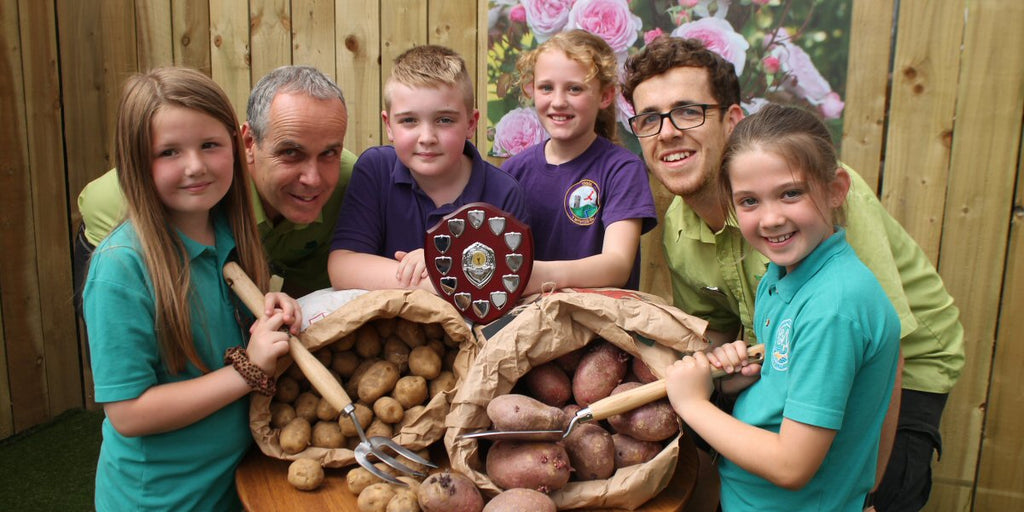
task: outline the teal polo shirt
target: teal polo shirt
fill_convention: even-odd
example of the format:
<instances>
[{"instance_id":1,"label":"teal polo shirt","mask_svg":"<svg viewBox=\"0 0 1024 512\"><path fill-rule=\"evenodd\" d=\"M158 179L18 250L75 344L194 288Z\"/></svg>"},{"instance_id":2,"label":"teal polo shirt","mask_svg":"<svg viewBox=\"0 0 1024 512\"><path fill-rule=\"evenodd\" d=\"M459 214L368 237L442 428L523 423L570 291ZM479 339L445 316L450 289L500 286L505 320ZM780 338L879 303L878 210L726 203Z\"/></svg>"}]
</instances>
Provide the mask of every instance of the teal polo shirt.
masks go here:
<instances>
[{"instance_id":1,"label":"teal polo shirt","mask_svg":"<svg viewBox=\"0 0 1024 512\"><path fill-rule=\"evenodd\" d=\"M254 184L250 183L255 215L261 239L273 273L284 278L283 290L294 296L300 296L316 290L330 287L327 265L331 239L344 196L357 156L348 150L342 150L338 184L316 220L308 224L295 224L283 218L275 223L267 219L260 197ZM77 199L85 228L85 235L88 241L95 246L123 220L125 213L125 201L118 184L116 169L112 169L85 186Z\"/></svg>"},{"instance_id":2,"label":"teal polo shirt","mask_svg":"<svg viewBox=\"0 0 1024 512\"><path fill-rule=\"evenodd\" d=\"M916 242L884 208L873 191L856 172L846 167L852 179L852 185L847 197L847 240L862 261L876 276L899 315L901 323L901 344L904 359L903 388L934 393L948 393L960 375L964 364L963 328L959 320L959 312L935 268ZM663 246L670 271L675 305L686 312L708 320L710 329L726 332L742 327L748 341L754 342L753 316L755 292L768 264L768 259L750 247L733 221L714 233L679 196L669 206L664 219Z\"/></svg>"},{"instance_id":3,"label":"teal polo shirt","mask_svg":"<svg viewBox=\"0 0 1024 512\"><path fill-rule=\"evenodd\" d=\"M743 422L777 434L784 419L837 431L826 455L812 479L799 490L784 490L724 459L719 466L722 479L722 508L729 511L808 510L860 512L874 480L881 427L892 391L898 360L900 323L895 311L873 274L861 262L848 243L841 228L806 256L791 273L772 263L757 290L754 328L759 339L765 343L766 357L759 379L739 395L732 414Z\"/></svg>"},{"instance_id":4,"label":"teal polo shirt","mask_svg":"<svg viewBox=\"0 0 1024 512\"><path fill-rule=\"evenodd\" d=\"M134 437L123 437L105 418L102 425L102 441L96 474L95 506L97 510L239 510L241 506L234 483L235 469L253 441L249 427L249 398L245 397L184 428L164 433ZM105 403L134 399L153 386L197 378L203 373L191 364L175 376L165 368L155 332L155 306L150 278L132 225L126 222L113 230L94 251L83 293L83 309L88 332L96 402ZM244 327L236 319L232 293L220 273L236 245L226 221L219 215L215 222L216 246L205 246L180 235L188 254L193 293L191 299L192 334L196 351L208 369L222 368L225 349L245 344Z\"/></svg>"}]
</instances>

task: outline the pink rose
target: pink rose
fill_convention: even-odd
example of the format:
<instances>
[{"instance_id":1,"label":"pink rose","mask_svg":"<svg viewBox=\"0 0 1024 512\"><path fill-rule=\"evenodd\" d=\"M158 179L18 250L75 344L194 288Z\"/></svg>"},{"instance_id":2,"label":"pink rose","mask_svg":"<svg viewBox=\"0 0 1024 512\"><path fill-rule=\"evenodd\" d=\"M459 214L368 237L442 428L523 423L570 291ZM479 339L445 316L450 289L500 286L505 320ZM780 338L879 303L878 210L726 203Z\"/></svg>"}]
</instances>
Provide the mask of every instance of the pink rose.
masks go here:
<instances>
[{"instance_id":1,"label":"pink rose","mask_svg":"<svg viewBox=\"0 0 1024 512\"><path fill-rule=\"evenodd\" d=\"M780 62L780 69L788 75L782 83L782 87L803 98L815 106L821 107L828 102L828 113L822 110L823 116L834 115L838 117L844 108L844 104L832 90L829 84L816 68L807 53L800 47L792 43L789 33L784 29L780 28L775 34L774 41L767 37L764 43L772 45L769 51L769 55L778 58Z\"/></svg>"},{"instance_id":2,"label":"pink rose","mask_svg":"<svg viewBox=\"0 0 1024 512\"><path fill-rule=\"evenodd\" d=\"M683 6L681 7L691 8L695 7L699 2L700 4L700 0L678 0L678 5Z\"/></svg>"},{"instance_id":3,"label":"pink rose","mask_svg":"<svg viewBox=\"0 0 1024 512\"><path fill-rule=\"evenodd\" d=\"M772 0L752 0L752 3L761 6L767 5Z\"/></svg>"},{"instance_id":4,"label":"pink rose","mask_svg":"<svg viewBox=\"0 0 1024 512\"><path fill-rule=\"evenodd\" d=\"M769 74L774 74L779 72L781 63L777 57L771 56L767 56L762 59L763 68L765 72Z\"/></svg>"},{"instance_id":5,"label":"pink rose","mask_svg":"<svg viewBox=\"0 0 1024 512\"><path fill-rule=\"evenodd\" d=\"M582 29L599 36L606 41L616 54L624 54L635 43L642 28L642 20L630 11L626 0L577 0L569 13L566 29Z\"/></svg>"},{"instance_id":6,"label":"pink rose","mask_svg":"<svg viewBox=\"0 0 1024 512\"><path fill-rule=\"evenodd\" d=\"M538 42L544 42L553 35L563 30L566 24L570 9L574 0L521 0L521 4L524 8L526 21Z\"/></svg>"},{"instance_id":7,"label":"pink rose","mask_svg":"<svg viewBox=\"0 0 1024 512\"><path fill-rule=\"evenodd\" d=\"M526 22L527 18L525 8L521 4L511 7L509 14L509 18L512 22L521 23Z\"/></svg>"},{"instance_id":8,"label":"pink rose","mask_svg":"<svg viewBox=\"0 0 1024 512\"><path fill-rule=\"evenodd\" d=\"M745 65L746 53L750 45L743 36L735 31L728 21L714 17L710 17L683 24L672 31L671 35L675 37L688 38L694 38L703 42L706 47L734 65L737 76L741 76Z\"/></svg>"},{"instance_id":9,"label":"pink rose","mask_svg":"<svg viewBox=\"0 0 1024 512\"><path fill-rule=\"evenodd\" d=\"M845 105L837 93L831 91L822 101L818 106L821 113L825 119L837 119L841 117Z\"/></svg>"},{"instance_id":10,"label":"pink rose","mask_svg":"<svg viewBox=\"0 0 1024 512\"><path fill-rule=\"evenodd\" d=\"M520 107L512 110L505 114L498 122L495 127L493 150L494 156L505 157L514 156L528 147L538 144L547 139L548 135L541 124L540 120L533 108Z\"/></svg>"},{"instance_id":11,"label":"pink rose","mask_svg":"<svg viewBox=\"0 0 1024 512\"><path fill-rule=\"evenodd\" d=\"M663 30L659 27L655 28L655 29L648 31L644 34L644 41L645 45L649 44L655 39L663 34Z\"/></svg>"}]
</instances>

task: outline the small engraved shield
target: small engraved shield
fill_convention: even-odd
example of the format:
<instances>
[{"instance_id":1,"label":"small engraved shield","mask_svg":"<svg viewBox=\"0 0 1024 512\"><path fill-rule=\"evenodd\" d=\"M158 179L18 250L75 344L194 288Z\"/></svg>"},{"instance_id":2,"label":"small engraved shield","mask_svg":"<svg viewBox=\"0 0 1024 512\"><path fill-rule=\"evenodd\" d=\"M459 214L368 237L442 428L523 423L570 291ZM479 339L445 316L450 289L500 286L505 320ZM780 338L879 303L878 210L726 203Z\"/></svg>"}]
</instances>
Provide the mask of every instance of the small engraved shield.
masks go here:
<instances>
[{"instance_id":1,"label":"small engraved shield","mask_svg":"<svg viewBox=\"0 0 1024 512\"><path fill-rule=\"evenodd\" d=\"M454 292L457 287L458 283L458 279L453 276L444 276L439 279L441 289L446 295L450 295Z\"/></svg>"},{"instance_id":2,"label":"small engraved shield","mask_svg":"<svg viewBox=\"0 0 1024 512\"><path fill-rule=\"evenodd\" d=\"M505 228L506 222L504 217L489 217L488 220L488 224L491 231L495 236L501 235Z\"/></svg>"},{"instance_id":3,"label":"small engraved shield","mask_svg":"<svg viewBox=\"0 0 1024 512\"><path fill-rule=\"evenodd\" d=\"M496 266L494 251L488 246L479 242L475 242L463 251L462 260L462 265L463 271L470 282L480 290L490 281L494 274Z\"/></svg>"},{"instance_id":4,"label":"small engraved shield","mask_svg":"<svg viewBox=\"0 0 1024 512\"><path fill-rule=\"evenodd\" d=\"M467 212L467 218L471 226L475 229L479 229L482 225L487 214L482 210L471 210Z\"/></svg>"},{"instance_id":5,"label":"small engraved shield","mask_svg":"<svg viewBox=\"0 0 1024 512\"><path fill-rule=\"evenodd\" d=\"M464 219L454 218L448 220L448 228L451 234L456 238L460 237L464 231L465 223Z\"/></svg>"},{"instance_id":6,"label":"small engraved shield","mask_svg":"<svg viewBox=\"0 0 1024 512\"><path fill-rule=\"evenodd\" d=\"M522 233L516 232L508 232L504 234L504 239L507 247L512 251L516 251L519 247L521 243L522 239Z\"/></svg>"},{"instance_id":7,"label":"small engraved shield","mask_svg":"<svg viewBox=\"0 0 1024 512\"><path fill-rule=\"evenodd\" d=\"M502 277L503 284L506 290L510 293L514 293L518 289L520 282L520 276L515 274L507 274Z\"/></svg>"},{"instance_id":8,"label":"small engraved shield","mask_svg":"<svg viewBox=\"0 0 1024 512\"><path fill-rule=\"evenodd\" d=\"M439 256L435 258L435 265L438 271L442 275L447 275L452 267L452 258L447 256Z\"/></svg>"},{"instance_id":9,"label":"small engraved shield","mask_svg":"<svg viewBox=\"0 0 1024 512\"><path fill-rule=\"evenodd\" d=\"M474 300L472 303L473 312L475 313L477 317L481 319L486 318L490 310L490 303L486 300Z\"/></svg>"},{"instance_id":10,"label":"small engraved shield","mask_svg":"<svg viewBox=\"0 0 1024 512\"><path fill-rule=\"evenodd\" d=\"M431 283L439 296L454 306L466 320L472 323L487 324L510 312L521 296L531 275L533 263L533 242L529 227L510 214L486 203L477 202L464 205L443 218L424 234L423 255Z\"/></svg>"},{"instance_id":11,"label":"small engraved shield","mask_svg":"<svg viewBox=\"0 0 1024 512\"><path fill-rule=\"evenodd\" d=\"M433 240L434 240L434 244L438 251L442 254L447 252L451 245L451 235L438 234L440 235L434 235Z\"/></svg>"},{"instance_id":12,"label":"small engraved shield","mask_svg":"<svg viewBox=\"0 0 1024 512\"><path fill-rule=\"evenodd\" d=\"M466 311L472 301L472 297L470 293L464 292L460 292L455 294L454 295L454 303L460 311Z\"/></svg>"},{"instance_id":13,"label":"small engraved shield","mask_svg":"<svg viewBox=\"0 0 1024 512\"><path fill-rule=\"evenodd\" d=\"M508 296L506 292L500 291L495 291L490 293L490 299L494 306L499 309L503 309L507 303Z\"/></svg>"},{"instance_id":14,"label":"small engraved shield","mask_svg":"<svg viewBox=\"0 0 1024 512\"><path fill-rule=\"evenodd\" d=\"M506 258L506 263L512 272L518 272L523 262L523 254L513 253L515 254L507 254L505 258Z\"/></svg>"}]
</instances>

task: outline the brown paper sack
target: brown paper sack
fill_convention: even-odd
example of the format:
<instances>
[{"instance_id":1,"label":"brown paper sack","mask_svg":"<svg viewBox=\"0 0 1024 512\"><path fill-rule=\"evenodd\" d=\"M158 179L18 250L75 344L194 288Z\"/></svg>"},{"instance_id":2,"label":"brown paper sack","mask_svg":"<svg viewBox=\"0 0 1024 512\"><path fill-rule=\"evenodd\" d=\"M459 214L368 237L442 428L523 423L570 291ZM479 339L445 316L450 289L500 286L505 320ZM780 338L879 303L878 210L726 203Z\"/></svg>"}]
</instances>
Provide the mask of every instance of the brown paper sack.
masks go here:
<instances>
[{"instance_id":1,"label":"brown paper sack","mask_svg":"<svg viewBox=\"0 0 1024 512\"><path fill-rule=\"evenodd\" d=\"M298 337L311 352L329 345L353 332L364 324L375 319L399 317L418 323L439 323L459 347L459 353L455 361L453 371L457 379L456 387L449 392L439 393L430 399L419 416L409 420L392 439L408 449L420 450L441 439L445 433L444 418L448 411L449 403L477 350L473 336L465 321L453 306L433 294L420 290L380 290L366 293L357 297L307 328ZM270 426L270 403L273 398L253 393L250 408L250 428L257 444L263 453L274 458L292 460L311 458L319 461L325 467L340 467L355 464L354 452L346 448L331 449L311 446L295 454L284 453L279 444L280 429ZM278 370L279 376L288 367L286 363Z\"/></svg>"},{"instance_id":2,"label":"brown paper sack","mask_svg":"<svg viewBox=\"0 0 1024 512\"><path fill-rule=\"evenodd\" d=\"M705 349L709 343L702 337L708 322L683 313L654 295L620 290L576 290L547 295L521 308L515 318L485 341L479 337L486 329L477 331L481 346L451 403L451 411L446 419L445 444L453 469L469 476L484 493L492 495L501 491L483 471L483 463L477 440L457 439L458 434L491 429L491 423L486 414L486 406L494 397L509 393L518 379L534 367L585 346L596 338L602 338L644 361L658 377L663 377L664 368L678 358L678 353ZM571 481L563 488L550 494L559 509L586 508L637 508L664 489L674 474L679 454L678 435L669 442L658 456L646 463L618 469L609 479L593 481Z\"/></svg>"}]
</instances>

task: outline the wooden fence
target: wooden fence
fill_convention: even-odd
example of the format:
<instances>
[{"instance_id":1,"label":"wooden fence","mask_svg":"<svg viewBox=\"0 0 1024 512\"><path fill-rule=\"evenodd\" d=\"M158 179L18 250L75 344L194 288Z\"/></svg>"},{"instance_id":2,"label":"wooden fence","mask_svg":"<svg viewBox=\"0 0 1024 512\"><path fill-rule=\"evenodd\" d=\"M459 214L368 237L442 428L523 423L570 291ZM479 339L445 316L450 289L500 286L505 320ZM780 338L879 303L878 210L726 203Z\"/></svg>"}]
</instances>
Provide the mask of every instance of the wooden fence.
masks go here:
<instances>
[{"instance_id":1,"label":"wooden fence","mask_svg":"<svg viewBox=\"0 0 1024 512\"><path fill-rule=\"evenodd\" d=\"M72 304L71 240L79 219L75 197L86 183L110 167L114 110L121 82L128 74L162 64L188 65L209 73L229 94L242 115L250 86L271 68L290 63L315 65L336 79L346 93L351 117L346 146L357 152L380 143L381 82L394 55L415 44L434 43L448 45L464 55L478 79L478 96L485 95L487 2L459 0L0 0L3 47L0 57L0 297L0 439L44 422L69 408L91 406L91 384ZM1016 365L1024 360L1024 239L1024 180L1022 174L1022 120L1024 109L1024 3L1019 0L856 0L854 4L842 158L878 187L884 204L907 228L934 261L960 307L966 333L967 365L943 416L944 457L935 467L935 486L928 510L1011 510L1024 508L1024 387ZM668 276L660 259L658 232L645 237L643 289L668 297ZM662 209L670 199L654 184Z\"/></svg>"}]
</instances>

